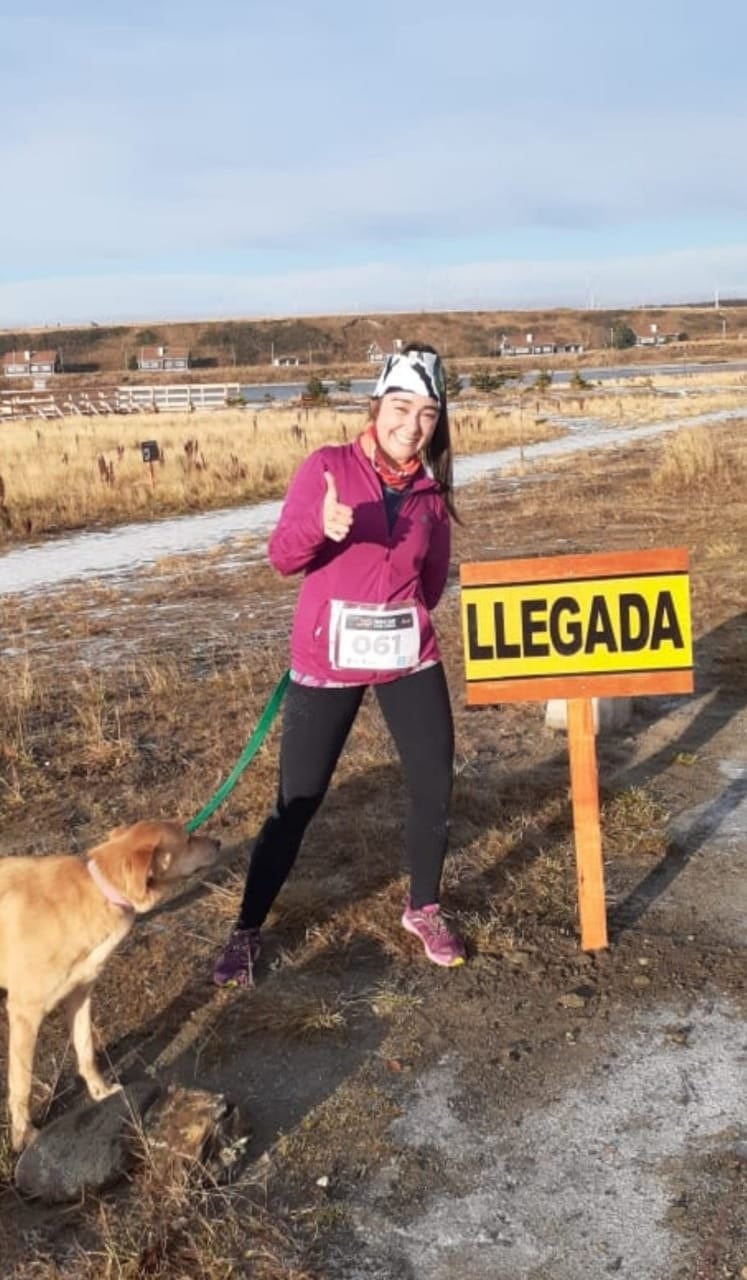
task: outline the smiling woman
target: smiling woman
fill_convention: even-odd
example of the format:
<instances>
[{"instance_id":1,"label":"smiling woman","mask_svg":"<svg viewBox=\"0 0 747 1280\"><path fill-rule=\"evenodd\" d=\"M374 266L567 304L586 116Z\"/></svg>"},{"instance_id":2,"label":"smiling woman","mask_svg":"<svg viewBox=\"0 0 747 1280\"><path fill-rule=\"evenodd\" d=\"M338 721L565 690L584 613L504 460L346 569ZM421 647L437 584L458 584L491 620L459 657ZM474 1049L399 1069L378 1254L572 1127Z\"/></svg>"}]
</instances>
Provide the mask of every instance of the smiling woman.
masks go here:
<instances>
[{"instance_id":1,"label":"smiling woman","mask_svg":"<svg viewBox=\"0 0 747 1280\"><path fill-rule=\"evenodd\" d=\"M374 414L375 436L383 453L396 464L402 465L408 463L423 448L428 444L435 430L439 415L439 404L427 396L415 395L409 393L395 392L382 400L375 401L377 408Z\"/></svg>"},{"instance_id":2,"label":"smiling woman","mask_svg":"<svg viewBox=\"0 0 747 1280\"><path fill-rule=\"evenodd\" d=\"M425 460L439 486L449 514L457 520L453 499L453 466L444 369L434 348L423 345L406 348L402 354L389 357L374 390L372 421L369 435L392 460L406 467L422 451Z\"/></svg>"},{"instance_id":3,"label":"smiling woman","mask_svg":"<svg viewBox=\"0 0 747 1280\"><path fill-rule=\"evenodd\" d=\"M446 923L439 906L439 887L446 848L453 765L453 725L449 696L431 616L443 592L448 572L452 502L452 459L444 372L435 349L418 343L389 358L376 386L371 423L352 444L323 447L310 455L293 480L268 548L272 564L283 574L303 573L291 639L291 679L285 707L277 801L254 846L238 921L214 969L216 984L250 986L260 947L260 929L295 860L308 825L322 801L368 685L372 686L402 762L410 800L405 842L412 887L400 923L419 939L430 961L449 968L464 963L464 946Z\"/></svg>"}]
</instances>

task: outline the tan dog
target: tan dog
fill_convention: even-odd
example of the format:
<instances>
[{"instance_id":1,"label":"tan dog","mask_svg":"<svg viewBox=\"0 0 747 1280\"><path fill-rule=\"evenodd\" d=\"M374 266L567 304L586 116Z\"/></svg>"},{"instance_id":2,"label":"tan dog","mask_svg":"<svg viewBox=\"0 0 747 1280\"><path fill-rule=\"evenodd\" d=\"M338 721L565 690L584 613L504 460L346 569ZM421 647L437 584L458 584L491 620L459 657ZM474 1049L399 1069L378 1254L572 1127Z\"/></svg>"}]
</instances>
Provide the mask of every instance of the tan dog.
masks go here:
<instances>
[{"instance_id":1,"label":"tan dog","mask_svg":"<svg viewBox=\"0 0 747 1280\"><path fill-rule=\"evenodd\" d=\"M96 1067L90 1016L90 989L110 954L130 931L136 914L149 911L164 897L170 884L215 863L221 842L204 836L192 836L176 821L145 821L112 830L106 842L91 850L84 860L73 855L0 858L0 988L6 989L9 1026L8 1085L12 1147L20 1151L34 1135L29 1108L35 1045L42 1018L63 1001L80 1071L91 1097L97 1101L117 1091L119 1086L108 1086Z\"/></svg>"}]
</instances>

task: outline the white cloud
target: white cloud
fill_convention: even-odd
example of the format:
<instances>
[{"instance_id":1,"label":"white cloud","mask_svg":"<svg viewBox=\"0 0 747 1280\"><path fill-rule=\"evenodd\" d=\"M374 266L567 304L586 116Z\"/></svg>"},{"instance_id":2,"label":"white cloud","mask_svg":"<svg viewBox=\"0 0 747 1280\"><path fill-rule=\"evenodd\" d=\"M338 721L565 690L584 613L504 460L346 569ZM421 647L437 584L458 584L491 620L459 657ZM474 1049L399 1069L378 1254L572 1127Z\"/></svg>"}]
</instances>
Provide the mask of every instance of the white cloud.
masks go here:
<instances>
[{"instance_id":1,"label":"white cloud","mask_svg":"<svg viewBox=\"0 0 747 1280\"><path fill-rule=\"evenodd\" d=\"M693 249L603 260L487 261L424 268L417 264L370 263L356 267L289 271L269 275L199 274L54 277L7 285L0 289L0 324L3 328L73 322L302 314L383 310L411 310L447 308L585 305L591 289L597 306L628 306L666 301L705 300L718 290L721 296L747 296L747 242L710 250Z\"/></svg>"},{"instance_id":2,"label":"white cloud","mask_svg":"<svg viewBox=\"0 0 747 1280\"><path fill-rule=\"evenodd\" d=\"M227 0L207 16L194 0L132 1L126 13L86 0L71 0L64 13L49 0L34 0L33 11L0 18L0 42L6 53L0 100L4 126L0 210L0 322L70 315L180 312L347 309L351 306L471 303L476 295L580 301L578 277L593 277L596 296L699 293L710 255L726 255L730 291L745 279L734 249L721 250L747 209L747 169L742 158L747 122L743 54L747 15L743 0L724 0L717 24L706 8L682 17L681 0L628 0L624 17L589 0L565 7L543 0L503 13L493 0L436 0L414 8L389 0L355 14L339 0L310 7L297 1ZM683 258L654 250L688 246Z\"/></svg>"},{"instance_id":3,"label":"white cloud","mask_svg":"<svg viewBox=\"0 0 747 1280\"><path fill-rule=\"evenodd\" d=\"M347 152L331 147L327 153L253 159L248 149L217 146L198 161L183 139L158 132L132 134L120 124L107 139L71 125L64 149L44 135L29 149L21 138L7 146L2 166L15 195L5 208L0 254L18 278L30 267L56 273L111 269L112 262L127 261L143 270L160 261L210 259L219 254L274 249L323 256L325 248L386 257L391 245L489 234L495 241L520 229L552 235L560 231L594 231L641 223L680 224L688 219L736 219L747 206L747 167L740 162L746 121L703 111L691 116L647 121L640 115L608 115L602 132L591 132L576 119L551 138L536 119L510 135L501 133L494 115L468 114L433 119L430 131L402 128L385 143L380 137Z\"/></svg>"}]
</instances>

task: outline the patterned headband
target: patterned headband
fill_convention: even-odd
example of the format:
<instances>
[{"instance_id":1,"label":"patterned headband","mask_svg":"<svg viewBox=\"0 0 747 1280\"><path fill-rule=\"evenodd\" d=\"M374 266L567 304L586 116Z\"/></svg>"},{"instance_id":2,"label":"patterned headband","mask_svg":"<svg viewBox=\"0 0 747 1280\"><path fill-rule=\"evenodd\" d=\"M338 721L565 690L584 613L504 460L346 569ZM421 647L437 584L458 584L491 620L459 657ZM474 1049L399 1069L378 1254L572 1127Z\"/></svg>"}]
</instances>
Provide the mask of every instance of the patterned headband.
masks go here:
<instances>
[{"instance_id":1,"label":"patterned headband","mask_svg":"<svg viewBox=\"0 0 747 1280\"><path fill-rule=\"evenodd\" d=\"M443 368L439 355L425 351L413 350L408 352L389 356L376 384L373 394L373 398L379 398L389 392L402 391L430 397L443 404L445 397L445 382Z\"/></svg>"}]
</instances>

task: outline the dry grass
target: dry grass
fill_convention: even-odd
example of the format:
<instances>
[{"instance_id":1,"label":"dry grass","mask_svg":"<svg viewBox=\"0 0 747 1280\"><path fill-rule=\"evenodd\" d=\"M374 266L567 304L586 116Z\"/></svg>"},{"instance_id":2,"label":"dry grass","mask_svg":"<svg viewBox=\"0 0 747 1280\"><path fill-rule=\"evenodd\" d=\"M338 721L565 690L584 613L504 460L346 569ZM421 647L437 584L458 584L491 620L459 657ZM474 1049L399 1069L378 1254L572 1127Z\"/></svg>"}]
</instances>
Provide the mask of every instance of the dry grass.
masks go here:
<instances>
[{"instance_id":1,"label":"dry grass","mask_svg":"<svg viewBox=\"0 0 747 1280\"><path fill-rule=\"evenodd\" d=\"M555 412L574 417L590 417L596 420L626 427L676 419L685 419L707 413L740 410L744 407L744 387L738 374L728 379L711 374L703 374L694 379L681 375L676 379L662 375L655 378L645 377L589 384L584 388L552 387L535 407L541 409L551 403ZM524 393L526 401L532 402L534 398L530 390Z\"/></svg>"},{"instance_id":2,"label":"dry grass","mask_svg":"<svg viewBox=\"0 0 747 1280\"><path fill-rule=\"evenodd\" d=\"M696 496L705 492L727 491L736 485L743 486L745 473L741 467L734 467L734 459L725 455L711 433L705 427L693 427L679 432L667 441L654 474L653 481L655 488L662 488L682 494Z\"/></svg>"},{"instance_id":3,"label":"dry grass","mask_svg":"<svg viewBox=\"0 0 747 1280\"><path fill-rule=\"evenodd\" d=\"M341 443L354 438L365 422L365 409L358 416L329 407L314 409L273 407L266 409L85 419L62 419L41 423L6 423L0 434L0 526L9 538L97 523L109 524L158 514L199 510L281 496L293 472L310 451L324 443ZM465 454L531 443L557 435L563 430L554 419L588 418L625 427L742 407L745 389L737 382L725 385L723 377L700 375L687 381L687 395L670 393L668 379L638 379L624 385L594 385L580 391L552 387L544 393L507 391L487 404L454 405L451 412L455 452ZM157 439L163 460L150 471L141 460L140 441Z\"/></svg>"},{"instance_id":4,"label":"dry grass","mask_svg":"<svg viewBox=\"0 0 747 1280\"><path fill-rule=\"evenodd\" d=\"M155 514L199 510L275 497L283 493L293 472L312 449L326 443L342 443L354 439L365 423L365 410L356 416L329 409L273 408L260 410L148 415L90 419L60 419L39 425L22 422L6 424L0 433L0 510L9 536L79 527L92 523L114 523ZM452 415L456 451L471 452L550 437L558 431L515 406L457 411ZM151 470L141 460L140 441L157 439L163 460Z\"/></svg>"},{"instance_id":5,"label":"dry grass","mask_svg":"<svg viewBox=\"0 0 747 1280\"><path fill-rule=\"evenodd\" d=\"M11 1185L15 1160L10 1141L10 1129L8 1124L3 1121L0 1125L0 1189Z\"/></svg>"},{"instance_id":6,"label":"dry grass","mask_svg":"<svg viewBox=\"0 0 747 1280\"><path fill-rule=\"evenodd\" d=\"M30 658L26 653L20 657L6 658L0 666L0 706L2 710L2 736L0 740L0 812L21 806L24 802L24 789L22 779L34 765L29 743L35 720L43 714L44 698Z\"/></svg>"},{"instance_id":7,"label":"dry grass","mask_svg":"<svg viewBox=\"0 0 747 1280\"><path fill-rule=\"evenodd\" d=\"M58 1243L54 1251L35 1250L24 1259L19 1258L12 1272L14 1280L160 1280L227 1280L231 1277L250 1277L254 1280L314 1280L314 1274L298 1262L299 1247L292 1234L255 1201L248 1187L221 1188L213 1184L205 1171L194 1167L166 1180L156 1176L146 1157L141 1163L124 1198L115 1203L94 1197L80 1212L75 1235L64 1245Z\"/></svg>"},{"instance_id":8,"label":"dry grass","mask_svg":"<svg viewBox=\"0 0 747 1280\"><path fill-rule=\"evenodd\" d=\"M423 1005L423 998L415 994L401 991L391 984L383 983L375 988L371 994L370 1001L371 1010L379 1017L390 1018L397 1016L408 1015Z\"/></svg>"},{"instance_id":9,"label":"dry grass","mask_svg":"<svg viewBox=\"0 0 747 1280\"><path fill-rule=\"evenodd\" d=\"M635 787L618 792L603 807L601 818L604 835L605 850L609 857L618 854L628 857L635 856L654 859L662 857L666 849L666 828L669 815L650 790L644 787Z\"/></svg>"},{"instance_id":10,"label":"dry grass","mask_svg":"<svg viewBox=\"0 0 747 1280\"><path fill-rule=\"evenodd\" d=\"M105 683L101 675L92 673L85 679L76 683L77 702L73 727L73 738L85 765L90 769L104 765L121 766L134 752L134 743L123 735L120 707L108 696Z\"/></svg>"}]
</instances>

